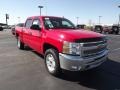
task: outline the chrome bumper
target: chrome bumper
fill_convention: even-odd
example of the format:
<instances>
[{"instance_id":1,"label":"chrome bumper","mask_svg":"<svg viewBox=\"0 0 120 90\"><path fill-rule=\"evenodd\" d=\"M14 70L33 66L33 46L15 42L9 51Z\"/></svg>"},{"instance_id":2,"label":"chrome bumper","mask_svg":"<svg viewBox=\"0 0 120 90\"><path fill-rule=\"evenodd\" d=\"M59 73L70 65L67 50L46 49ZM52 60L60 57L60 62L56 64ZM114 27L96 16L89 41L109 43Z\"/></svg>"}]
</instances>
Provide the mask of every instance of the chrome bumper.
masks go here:
<instances>
[{"instance_id":1,"label":"chrome bumper","mask_svg":"<svg viewBox=\"0 0 120 90\"><path fill-rule=\"evenodd\" d=\"M85 57L76 56L68 55L60 53L59 52L60 66L61 68L66 70L75 71L82 71L86 70L91 69L98 66L103 63L103 62L107 60L108 52L108 50L106 50L101 54L93 56Z\"/></svg>"}]
</instances>

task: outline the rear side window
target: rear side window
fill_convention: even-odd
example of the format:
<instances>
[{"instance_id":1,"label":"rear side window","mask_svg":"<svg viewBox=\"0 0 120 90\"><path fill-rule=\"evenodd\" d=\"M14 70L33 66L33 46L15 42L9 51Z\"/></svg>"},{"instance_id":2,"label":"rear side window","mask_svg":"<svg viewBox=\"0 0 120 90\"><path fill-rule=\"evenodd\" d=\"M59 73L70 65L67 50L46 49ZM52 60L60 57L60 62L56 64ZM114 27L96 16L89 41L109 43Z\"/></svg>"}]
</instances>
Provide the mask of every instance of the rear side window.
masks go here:
<instances>
[{"instance_id":1,"label":"rear side window","mask_svg":"<svg viewBox=\"0 0 120 90\"><path fill-rule=\"evenodd\" d=\"M26 28L30 28L32 24L32 19L28 19L26 22L25 26Z\"/></svg>"}]
</instances>

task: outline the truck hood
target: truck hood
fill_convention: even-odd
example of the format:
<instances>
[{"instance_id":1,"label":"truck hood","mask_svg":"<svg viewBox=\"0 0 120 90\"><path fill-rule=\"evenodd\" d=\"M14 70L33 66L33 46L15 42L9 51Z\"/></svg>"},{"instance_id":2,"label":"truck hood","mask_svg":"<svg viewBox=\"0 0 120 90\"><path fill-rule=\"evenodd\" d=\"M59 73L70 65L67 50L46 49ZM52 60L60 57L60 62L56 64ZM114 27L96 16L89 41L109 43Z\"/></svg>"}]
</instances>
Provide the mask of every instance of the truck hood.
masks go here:
<instances>
[{"instance_id":1,"label":"truck hood","mask_svg":"<svg viewBox=\"0 0 120 90\"><path fill-rule=\"evenodd\" d=\"M80 29L82 30L78 29L80 30L75 30L69 29L71 30L67 29L61 29L63 30L57 29L59 30L56 29L54 30L50 30L55 34L53 35L58 35L61 39L69 41L75 41L73 40L78 39L90 38L101 37L105 35L103 35L92 31L86 30Z\"/></svg>"}]
</instances>

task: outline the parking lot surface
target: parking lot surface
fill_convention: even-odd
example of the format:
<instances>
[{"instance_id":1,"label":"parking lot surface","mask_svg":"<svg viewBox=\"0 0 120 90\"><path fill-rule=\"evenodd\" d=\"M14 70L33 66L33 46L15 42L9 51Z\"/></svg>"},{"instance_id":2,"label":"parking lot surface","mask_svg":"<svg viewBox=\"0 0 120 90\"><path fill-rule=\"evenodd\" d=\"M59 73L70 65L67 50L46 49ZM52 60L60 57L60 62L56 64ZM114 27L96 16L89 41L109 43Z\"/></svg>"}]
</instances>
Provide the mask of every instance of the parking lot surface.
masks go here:
<instances>
[{"instance_id":1,"label":"parking lot surface","mask_svg":"<svg viewBox=\"0 0 120 90\"><path fill-rule=\"evenodd\" d=\"M50 75L46 70L44 63L43 57L35 52L35 51L28 49L24 50L20 50L17 48L16 41L15 37L11 34L10 30L5 30L0 32L0 90L97 90L120 90L120 35L107 35L109 39L108 43L109 53L109 60L107 61L98 68L89 71L81 72L69 72L67 71L59 77L57 77L57 78Z\"/></svg>"}]
</instances>

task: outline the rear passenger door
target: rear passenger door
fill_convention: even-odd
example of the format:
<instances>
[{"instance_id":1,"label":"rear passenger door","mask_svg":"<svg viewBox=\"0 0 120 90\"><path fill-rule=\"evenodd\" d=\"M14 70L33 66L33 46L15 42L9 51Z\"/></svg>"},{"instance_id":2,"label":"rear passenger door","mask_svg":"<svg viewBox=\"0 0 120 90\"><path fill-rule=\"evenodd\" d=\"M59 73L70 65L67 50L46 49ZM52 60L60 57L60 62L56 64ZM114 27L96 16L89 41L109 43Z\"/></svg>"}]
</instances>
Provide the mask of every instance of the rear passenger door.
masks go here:
<instances>
[{"instance_id":1,"label":"rear passenger door","mask_svg":"<svg viewBox=\"0 0 120 90\"><path fill-rule=\"evenodd\" d=\"M41 28L41 24L39 18L37 18L33 20L32 26L37 26L37 28L31 28L30 30L31 34L30 39L30 47L39 52L41 52L41 47L42 37L41 39L42 35L41 30L42 32Z\"/></svg>"}]
</instances>

